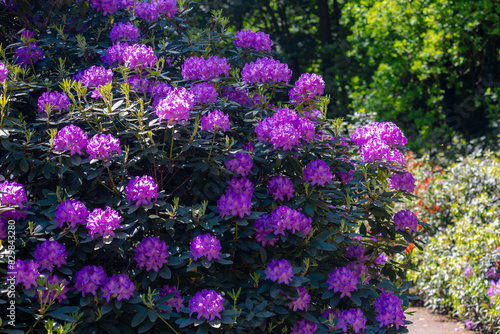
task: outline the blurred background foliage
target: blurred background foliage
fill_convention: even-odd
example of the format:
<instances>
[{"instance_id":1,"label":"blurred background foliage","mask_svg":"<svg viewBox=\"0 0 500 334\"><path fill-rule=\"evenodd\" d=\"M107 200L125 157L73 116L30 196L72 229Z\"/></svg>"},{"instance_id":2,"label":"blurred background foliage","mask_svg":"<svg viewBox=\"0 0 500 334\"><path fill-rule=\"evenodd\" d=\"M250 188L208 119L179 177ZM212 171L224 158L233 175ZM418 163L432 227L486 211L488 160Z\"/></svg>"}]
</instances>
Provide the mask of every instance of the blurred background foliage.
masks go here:
<instances>
[{"instance_id":1,"label":"blurred background foliage","mask_svg":"<svg viewBox=\"0 0 500 334\"><path fill-rule=\"evenodd\" d=\"M344 116L355 113L376 112L378 120L396 122L410 138L410 149L417 151L436 151L450 143L453 137L460 137L467 141L478 137L496 142L495 138L500 110L498 99L500 91L500 0L469 1L465 0L419 0L415 1L397 0L378 1L370 0L253 0L201 0L197 15L201 21L209 11L223 9L223 14L229 17L235 31L244 28L260 29L270 35L275 44L273 50L278 58L289 63L295 74L313 71L322 74L327 85L326 94L331 94L330 116Z\"/></svg>"}]
</instances>

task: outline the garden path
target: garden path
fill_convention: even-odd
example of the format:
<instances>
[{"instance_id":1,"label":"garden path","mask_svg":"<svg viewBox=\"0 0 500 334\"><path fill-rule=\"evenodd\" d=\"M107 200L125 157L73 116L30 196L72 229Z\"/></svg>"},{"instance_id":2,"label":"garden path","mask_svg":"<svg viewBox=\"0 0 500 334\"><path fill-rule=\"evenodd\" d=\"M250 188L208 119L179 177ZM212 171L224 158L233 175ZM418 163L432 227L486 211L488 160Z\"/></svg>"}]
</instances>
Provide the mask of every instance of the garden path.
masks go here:
<instances>
[{"instance_id":1,"label":"garden path","mask_svg":"<svg viewBox=\"0 0 500 334\"><path fill-rule=\"evenodd\" d=\"M432 313L429 309L422 307L410 307L407 311L415 311L414 316L407 316L407 319L414 323L408 326L409 334L470 334L474 332L465 328L464 324L443 315Z\"/></svg>"}]
</instances>

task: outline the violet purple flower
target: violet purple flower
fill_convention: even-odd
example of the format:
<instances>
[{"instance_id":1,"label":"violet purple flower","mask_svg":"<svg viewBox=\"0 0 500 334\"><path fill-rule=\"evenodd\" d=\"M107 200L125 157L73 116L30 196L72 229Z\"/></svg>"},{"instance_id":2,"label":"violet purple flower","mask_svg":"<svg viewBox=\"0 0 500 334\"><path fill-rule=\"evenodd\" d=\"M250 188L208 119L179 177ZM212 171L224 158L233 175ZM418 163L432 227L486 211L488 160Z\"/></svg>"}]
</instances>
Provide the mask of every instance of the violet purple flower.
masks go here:
<instances>
[{"instance_id":1,"label":"violet purple flower","mask_svg":"<svg viewBox=\"0 0 500 334\"><path fill-rule=\"evenodd\" d=\"M199 103L207 104L216 103L217 101L218 94L214 86L211 83L204 82L193 85L189 91L194 95L195 104L201 104Z\"/></svg>"},{"instance_id":2,"label":"violet purple flower","mask_svg":"<svg viewBox=\"0 0 500 334\"><path fill-rule=\"evenodd\" d=\"M104 283L107 277L102 267L98 266L86 266L81 269L75 274L75 289L83 294L84 298L86 293L90 293L95 296L98 288Z\"/></svg>"},{"instance_id":3,"label":"violet purple flower","mask_svg":"<svg viewBox=\"0 0 500 334\"><path fill-rule=\"evenodd\" d=\"M190 112L194 106L194 95L189 92L183 87L177 87L172 90L168 92L165 98L161 99L154 110L160 121L167 121L171 125L178 123L181 121L187 121L190 116Z\"/></svg>"},{"instance_id":4,"label":"violet purple flower","mask_svg":"<svg viewBox=\"0 0 500 334\"><path fill-rule=\"evenodd\" d=\"M242 79L245 83L249 84L273 82L274 83L283 82L288 84L290 79L292 75L292 71L289 69L287 64L283 64L276 60L269 57L256 59L256 62L252 62L245 64L243 69L241 73Z\"/></svg>"},{"instance_id":5,"label":"violet purple flower","mask_svg":"<svg viewBox=\"0 0 500 334\"><path fill-rule=\"evenodd\" d=\"M311 298L305 287L297 287L297 291L299 295L299 297L297 298L293 298L288 296L288 298L292 300L287 306L295 312L295 311L300 310L305 311L307 312Z\"/></svg>"},{"instance_id":6,"label":"violet purple flower","mask_svg":"<svg viewBox=\"0 0 500 334\"><path fill-rule=\"evenodd\" d=\"M190 312L189 316L192 316L193 313L198 313L197 318L198 320L202 317L209 321L213 321L216 317L221 319L221 315L220 312L224 311L224 298L219 294L213 290L202 289L204 290L197 292L193 298L189 302L189 308Z\"/></svg>"},{"instance_id":7,"label":"violet purple flower","mask_svg":"<svg viewBox=\"0 0 500 334\"><path fill-rule=\"evenodd\" d=\"M6 180L0 183L0 202L3 207L17 207L17 208L0 213L0 218L17 220L26 218L26 214L19 211L27 208L29 206L26 205L27 199L26 193L22 185L14 181L8 181Z\"/></svg>"},{"instance_id":8,"label":"violet purple flower","mask_svg":"<svg viewBox=\"0 0 500 334\"><path fill-rule=\"evenodd\" d=\"M396 330L398 330L400 326L405 326L405 317L404 312L402 306L402 300L395 295L391 292L384 292L377 298L374 304L377 315L376 320L380 322L379 327L389 326L391 324L395 324Z\"/></svg>"},{"instance_id":9,"label":"violet purple flower","mask_svg":"<svg viewBox=\"0 0 500 334\"><path fill-rule=\"evenodd\" d=\"M220 75L225 74L226 78L229 74L230 66L227 62L225 57L221 58L217 56L211 56L206 60L202 57L191 57L187 59L182 66L182 75L185 80L207 80L219 77Z\"/></svg>"},{"instance_id":10,"label":"violet purple flower","mask_svg":"<svg viewBox=\"0 0 500 334\"><path fill-rule=\"evenodd\" d=\"M159 295L159 299L173 293L174 295L170 298L166 300L163 304L170 306L171 308L176 310L178 314L183 307L184 309L184 299L185 298L181 297L180 293L175 286L171 286L165 285L161 288L160 287ZM162 309L161 311L166 313L170 313L173 311L171 310L166 310Z\"/></svg>"},{"instance_id":11,"label":"violet purple flower","mask_svg":"<svg viewBox=\"0 0 500 334\"><path fill-rule=\"evenodd\" d=\"M123 299L127 300L133 297L136 287L127 275L123 274L119 274L106 278L101 288L102 294L102 298L105 298L108 303L112 297L119 301Z\"/></svg>"},{"instance_id":12,"label":"violet purple flower","mask_svg":"<svg viewBox=\"0 0 500 334\"><path fill-rule=\"evenodd\" d=\"M70 103L68 97L64 93L52 92L44 92L38 100L37 104L39 113L45 113L50 114L51 110L56 110L60 111L64 110L68 110Z\"/></svg>"},{"instance_id":13,"label":"violet purple flower","mask_svg":"<svg viewBox=\"0 0 500 334\"><path fill-rule=\"evenodd\" d=\"M7 67L6 67L4 63L0 62L0 83L2 83L2 85L7 78L9 72Z\"/></svg>"},{"instance_id":14,"label":"violet purple flower","mask_svg":"<svg viewBox=\"0 0 500 334\"><path fill-rule=\"evenodd\" d=\"M298 320L295 326L291 327L291 334L313 334L317 331L318 327L317 325L305 319L302 319Z\"/></svg>"},{"instance_id":15,"label":"violet purple flower","mask_svg":"<svg viewBox=\"0 0 500 334\"><path fill-rule=\"evenodd\" d=\"M284 236L285 234L285 230L289 230L293 234L300 230L305 235L311 234L312 228L312 219L308 217L300 212L283 205L273 210L272 215L271 213L272 227L275 235L280 234Z\"/></svg>"},{"instance_id":16,"label":"violet purple flower","mask_svg":"<svg viewBox=\"0 0 500 334\"><path fill-rule=\"evenodd\" d=\"M400 211L394 215L394 218L395 230L399 230L403 231L407 229L410 233L412 232L416 232L417 230L418 224L418 220L416 216L412 211L408 210L402 210Z\"/></svg>"},{"instance_id":17,"label":"violet purple flower","mask_svg":"<svg viewBox=\"0 0 500 334\"><path fill-rule=\"evenodd\" d=\"M122 218L117 211L113 210L108 205L105 210L98 208L94 209L87 217L87 225L88 232L92 239L95 239L95 234L99 234L104 238L108 236L115 236L113 230L120 227L120 222Z\"/></svg>"},{"instance_id":18,"label":"violet purple flower","mask_svg":"<svg viewBox=\"0 0 500 334\"><path fill-rule=\"evenodd\" d=\"M221 248L220 242L217 237L210 235L208 232L207 234L201 235L196 236L192 241L190 246L191 254L195 261L202 257L206 257L207 260L210 261L213 259L220 260Z\"/></svg>"},{"instance_id":19,"label":"violet purple flower","mask_svg":"<svg viewBox=\"0 0 500 334\"><path fill-rule=\"evenodd\" d=\"M273 222L270 214L264 214L255 221L254 226L256 230L255 235L256 242L260 242L265 247L267 243L272 246L278 241L279 237L276 237L268 239L268 235L274 231L272 227L273 226Z\"/></svg>"},{"instance_id":20,"label":"violet purple flower","mask_svg":"<svg viewBox=\"0 0 500 334\"><path fill-rule=\"evenodd\" d=\"M317 95L321 95L324 93L325 83L321 76L313 73L303 73L300 77L296 82L294 87L289 92L290 101L294 103L301 103L308 100Z\"/></svg>"},{"instance_id":21,"label":"violet purple flower","mask_svg":"<svg viewBox=\"0 0 500 334\"><path fill-rule=\"evenodd\" d=\"M140 18L149 22L153 22L162 17L163 16L169 17L173 17L177 11L177 0L154 0L149 2L147 1L138 1L136 4L136 11L135 15Z\"/></svg>"},{"instance_id":22,"label":"violet purple flower","mask_svg":"<svg viewBox=\"0 0 500 334\"><path fill-rule=\"evenodd\" d=\"M262 32L255 33L248 29L243 29L235 33L233 42L236 48L247 49L253 48L257 51L266 51L271 52L271 48L273 44L271 40L269 35Z\"/></svg>"},{"instance_id":23,"label":"violet purple flower","mask_svg":"<svg viewBox=\"0 0 500 334\"><path fill-rule=\"evenodd\" d=\"M168 263L167 259L169 256L168 249L168 245L158 237L146 237L135 247L135 254L134 258L137 262L137 266L142 269L146 266L146 271L154 270L155 272L159 272L163 265Z\"/></svg>"},{"instance_id":24,"label":"violet purple flower","mask_svg":"<svg viewBox=\"0 0 500 334\"><path fill-rule=\"evenodd\" d=\"M144 175L141 177L137 176L133 179L131 179L125 188L124 191L127 197L129 203L135 203L136 206L142 205L147 206L154 200L156 201L159 195L158 190L158 186L152 176Z\"/></svg>"},{"instance_id":25,"label":"violet purple flower","mask_svg":"<svg viewBox=\"0 0 500 334\"><path fill-rule=\"evenodd\" d=\"M39 285L36 281L40 276L39 268L39 264L32 260L28 261L24 261L19 259L17 259L15 263L15 270L9 270L9 272L13 272L13 276L15 277L15 284L23 283L26 289L30 289L31 286L36 287Z\"/></svg>"},{"instance_id":26,"label":"violet purple flower","mask_svg":"<svg viewBox=\"0 0 500 334\"><path fill-rule=\"evenodd\" d=\"M229 116L225 114L221 111L217 109L202 116L200 129L203 131L215 132L218 131L226 132L230 129L230 125Z\"/></svg>"},{"instance_id":27,"label":"violet purple flower","mask_svg":"<svg viewBox=\"0 0 500 334\"><path fill-rule=\"evenodd\" d=\"M401 174L394 173L391 177L389 182L389 186L393 189L405 191L412 194L416 186L415 185L415 180L410 172L405 172L407 173Z\"/></svg>"},{"instance_id":28,"label":"violet purple flower","mask_svg":"<svg viewBox=\"0 0 500 334\"><path fill-rule=\"evenodd\" d=\"M279 260L273 259L268 265L264 272L266 275L266 280L268 279L275 282L282 283L289 285L294 277L292 268L291 263L284 259Z\"/></svg>"},{"instance_id":29,"label":"violet purple flower","mask_svg":"<svg viewBox=\"0 0 500 334\"><path fill-rule=\"evenodd\" d=\"M36 249L33 254L33 256L41 267L41 270L45 269L52 273L54 267L57 266L58 268L66 264L66 259L68 255L65 246L56 241L46 240L42 243L36 245Z\"/></svg>"},{"instance_id":30,"label":"violet purple flower","mask_svg":"<svg viewBox=\"0 0 500 334\"><path fill-rule=\"evenodd\" d=\"M357 287L358 280L356 274L347 267L339 267L334 270L328 275L329 279L327 280L328 286L328 290L332 290L335 292L341 292L340 298L343 298L344 296L351 297L351 292L356 291Z\"/></svg>"},{"instance_id":31,"label":"violet purple flower","mask_svg":"<svg viewBox=\"0 0 500 334\"><path fill-rule=\"evenodd\" d=\"M121 150L119 140L110 134L96 134L88 141L87 145L86 150L89 155L90 160L97 159L108 159L112 155L116 155L121 154Z\"/></svg>"},{"instance_id":32,"label":"violet purple flower","mask_svg":"<svg viewBox=\"0 0 500 334\"><path fill-rule=\"evenodd\" d=\"M46 290L42 290L42 302L49 302L55 299L60 303L67 298L66 294L69 290L68 286L70 282L68 280L59 278L55 275L50 275L42 286L48 289ZM62 291L56 296L58 290L54 289L49 292L49 284L53 285L57 284L59 286L63 285ZM39 303L40 299L39 293L34 294Z\"/></svg>"},{"instance_id":33,"label":"violet purple flower","mask_svg":"<svg viewBox=\"0 0 500 334\"><path fill-rule=\"evenodd\" d=\"M54 140L54 149L57 151L69 151L71 156L75 154L83 155L83 149L87 147L88 135L80 128L76 126L71 124L64 127L59 131L58 131Z\"/></svg>"},{"instance_id":34,"label":"violet purple flower","mask_svg":"<svg viewBox=\"0 0 500 334\"><path fill-rule=\"evenodd\" d=\"M236 153L231 156L232 158L225 161L226 168L236 174L246 177L250 173L253 166L252 159L249 154L243 153Z\"/></svg>"},{"instance_id":35,"label":"violet purple flower","mask_svg":"<svg viewBox=\"0 0 500 334\"><path fill-rule=\"evenodd\" d=\"M330 183L333 176L329 166L323 161L318 159L310 162L304 169L304 181L313 185L317 184L322 186Z\"/></svg>"},{"instance_id":36,"label":"violet purple flower","mask_svg":"<svg viewBox=\"0 0 500 334\"><path fill-rule=\"evenodd\" d=\"M294 197L294 190L292 181L288 177L284 176L275 176L269 181L268 188L268 193L273 196L274 201L280 200L285 202L285 196L289 200Z\"/></svg>"},{"instance_id":37,"label":"violet purple flower","mask_svg":"<svg viewBox=\"0 0 500 334\"><path fill-rule=\"evenodd\" d=\"M123 54L123 58L122 59L125 66L138 70L139 70L143 67L154 67L157 61L157 57L154 53L153 49L147 45L141 44L133 44L126 48Z\"/></svg>"},{"instance_id":38,"label":"violet purple flower","mask_svg":"<svg viewBox=\"0 0 500 334\"><path fill-rule=\"evenodd\" d=\"M58 223L58 227L62 228L64 223L69 223L69 227L72 229L76 227L77 224L85 224L89 212L83 203L74 199L70 199L58 205L55 214L55 219Z\"/></svg>"},{"instance_id":39,"label":"violet purple flower","mask_svg":"<svg viewBox=\"0 0 500 334\"><path fill-rule=\"evenodd\" d=\"M129 22L123 23L119 23L115 24L111 30L110 35L112 41L114 44L117 40L120 41L137 42L140 36L139 29Z\"/></svg>"}]
</instances>

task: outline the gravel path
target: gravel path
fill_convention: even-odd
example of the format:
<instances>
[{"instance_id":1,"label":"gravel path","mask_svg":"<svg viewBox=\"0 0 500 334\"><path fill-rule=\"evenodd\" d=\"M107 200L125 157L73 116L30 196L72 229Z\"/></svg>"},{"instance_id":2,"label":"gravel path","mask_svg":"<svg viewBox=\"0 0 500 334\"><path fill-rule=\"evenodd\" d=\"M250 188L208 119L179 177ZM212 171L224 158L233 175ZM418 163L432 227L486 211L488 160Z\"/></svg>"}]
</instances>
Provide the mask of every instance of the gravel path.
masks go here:
<instances>
[{"instance_id":1,"label":"gravel path","mask_svg":"<svg viewBox=\"0 0 500 334\"><path fill-rule=\"evenodd\" d=\"M412 307L407 311L415 311L414 316L407 316L407 319L413 322L408 328L410 334L470 334L475 332L466 329L464 324L449 318L443 315L432 313L429 309L422 307Z\"/></svg>"}]
</instances>

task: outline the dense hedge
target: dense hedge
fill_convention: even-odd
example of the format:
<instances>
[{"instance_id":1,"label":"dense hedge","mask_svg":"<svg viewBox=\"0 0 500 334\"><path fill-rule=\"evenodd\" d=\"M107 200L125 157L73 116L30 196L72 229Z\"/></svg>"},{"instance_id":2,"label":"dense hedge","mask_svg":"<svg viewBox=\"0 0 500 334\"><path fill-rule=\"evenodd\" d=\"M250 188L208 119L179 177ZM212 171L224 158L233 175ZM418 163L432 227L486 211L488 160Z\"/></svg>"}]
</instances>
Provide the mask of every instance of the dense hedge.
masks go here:
<instances>
[{"instance_id":1,"label":"dense hedge","mask_svg":"<svg viewBox=\"0 0 500 334\"><path fill-rule=\"evenodd\" d=\"M204 30L191 26L187 2L168 0L146 2L94 0L58 3L49 13L44 3L17 9L18 18L47 13L33 24L36 31L21 31L17 42L3 49L0 67L1 95L0 199L1 207L0 225L6 289L1 302L15 305L14 318L2 318L2 330L7 333L42 332L56 328L58 332L244 333L281 332L306 333L345 332L385 333L406 332L404 310L413 296L407 292L406 266L395 259L418 232L417 218L410 212L397 213L393 204L410 194L389 181L403 173L405 136L394 123L375 123L356 129L350 139L341 137L341 122L324 119L329 98L323 97L324 81L319 75L304 73L290 86L291 70L266 54L272 44L267 35L244 30L234 36L225 31L227 20L216 11Z\"/></svg>"},{"instance_id":2,"label":"dense hedge","mask_svg":"<svg viewBox=\"0 0 500 334\"><path fill-rule=\"evenodd\" d=\"M499 203L500 163L496 155L486 155L478 156L469 156L446 168L434 165L427 159L412 163L411 168L417 179L417 188L416 192L420 199L412 208L423 216L434 231L429 237L427 245L423 251L413 250L412 254L413 260L418 270L409 275L416 282L415 289L418 294L424 297L426 305L436 310L445 310L459 317L469 329L476 328L482 332L497 332L500 328L500 245L500 235L498 231L500 227Z\"/></svg>"}]
</instances>

